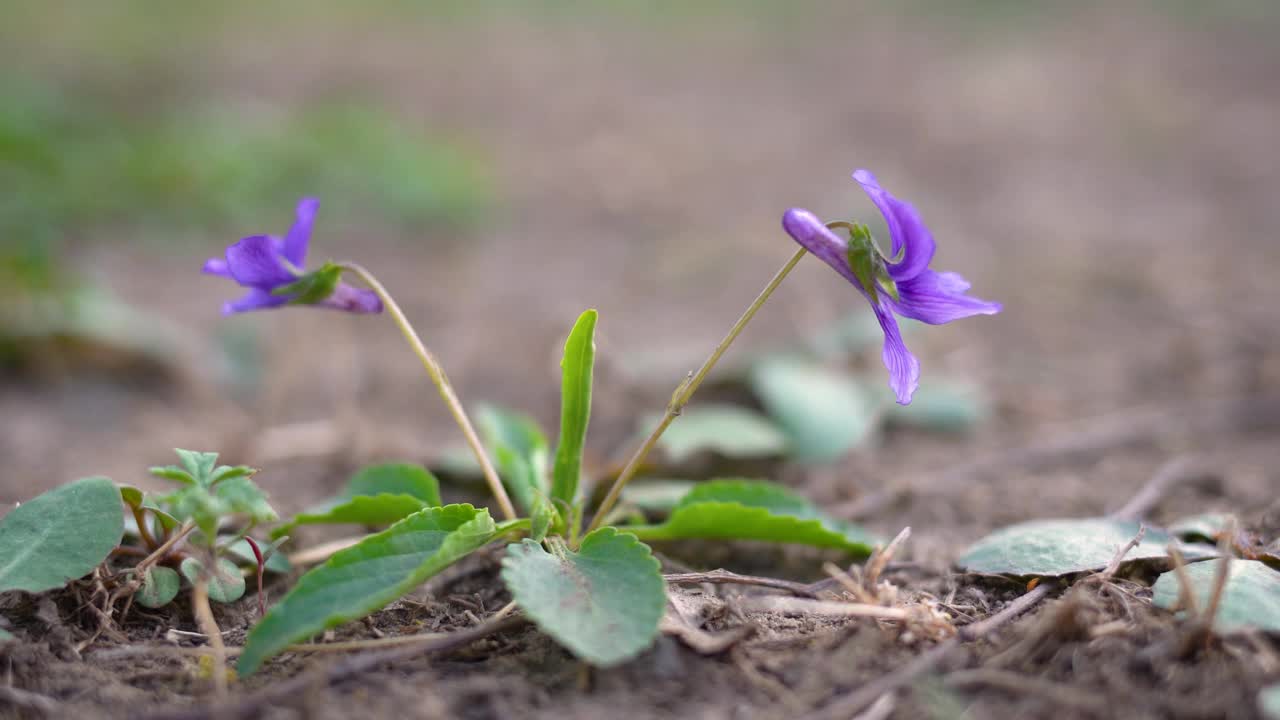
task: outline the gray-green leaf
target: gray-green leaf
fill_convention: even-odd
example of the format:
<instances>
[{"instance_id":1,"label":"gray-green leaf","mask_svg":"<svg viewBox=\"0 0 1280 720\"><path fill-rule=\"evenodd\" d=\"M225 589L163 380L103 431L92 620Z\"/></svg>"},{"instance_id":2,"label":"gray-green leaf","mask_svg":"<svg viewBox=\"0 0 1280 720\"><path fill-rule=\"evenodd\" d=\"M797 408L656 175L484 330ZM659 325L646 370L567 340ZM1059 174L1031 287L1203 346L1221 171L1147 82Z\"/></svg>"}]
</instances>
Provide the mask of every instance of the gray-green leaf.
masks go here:
<instances>
[{"instance_id":1,"label":"gray-green leaf","mask_svg":"<svg viewBox=\"0 0 1280 720\"><path fill-rule=\"evenodd\" d=\"M499 531L486 510L462 504L427 508L333 556L323 564L305 574L294 587L252 630L237 666L241 675L251 674L267 659L291 643L304 640L324 630L364 616L385 606L449 565L493 539Z\"/></svg>"},{"instance_id":2,"label":"gray-green leaf","mask_svg":"<svg viewBox=\"0 0 1280 720\"><path fill-rule=\"evenodd\" d=\"M1280 632L1280 573L1261 562L1250 560L1232 560L1229 575L1214 622L1214 630L1223 633L1231 633L1255 628L1274 633ZM1185 569L1200 609L1207 607L1220 561L1191 563ZM1159 577L1153 587L1153 604L1162 608L1171 609L1177 606L1179 595L1179 582L1175 572L1166 572Z\"/></svg>"},{"instance_id":3,"label":"gray-green leaf","mask_svg":"<svg viewBox=\"0 0 1280 720\"><path fill-rule=\"evenodd\" d=\"M548 442L535 421L527 416L490 405L482 405L477 412L477 423L503 482L518 507L525 512L531 511L536 494L547 492L546 468L550 452Z\"/></svg>"},{"instance_id":4,"label":"gray-green leaf","mask_svg":"<svg viewBox=\"0 0 1280 720\"><path fill-rule=\"evenodd\" d=\"M700 405L683 410L680 416L664 433L658 444L672 463L680 464L701 452L711 452L729 459L746 459L780 457L788 450L788 437L767 419L752 410L732 405ZM646 433L659 420L655 417L645 422Z\"/></svg>"},{"instance_id":5,"label":"gray-green leaf","mask_svg":"<svg viewBox=\"0 0 1280 720\"><path fill-rule=\"evenodd\" d=\"M1119 550L1137 535L1140 526L1138 522L1105 518L1035 520L1000 529L975 543L956 562L964 570L975 573L1021 576L1058 576L1104 569ZM1166 545L1173 540L1167 533L1148 527L1142 542L1125 555L1125 562L1166 557Z\"/></svg>"},{"instance_id":6,"label":"gray-green leaf","mask_svg":"<svg viewBox=\"0 0 1280 720\"><path fill-rule=\"evenodd\" d=\"M648 548L632 535L604 527L587 535L576 553L560 545L554 555L530 539L509 546L501 574L516 603L545 631L581 659L601 667L614 666L637 655L653 642L666 606L665 584L658 563Z\"/></svg>"},{"instance_id":7,"label":"gray-green leaf","mask_svg":"<svg viewBox=\"0 0 1280 720\"><path fill-rule=\"evenodd\" d=\"M663 524L624 527L643 540L670 540L696 538L755 540L841 549L858 556L867 556L880 539L859 526L827 516L806 499L780 486L762 481L734 480L714 480L697 486L685 496Z\"/></svg>"},{"instance_id":8,"label":"gray-green leaf","mask_svg":"<svg viewBox=\"0 0 1280 720\"><path fill-rule=\"evenodd\" d=\"M751 386L768 412L780 425L790 441L790 448L796 458L812 462L827 462L837 460L851 450L871 441L878 426L880 409L883 403L877 395L869 392L854 379L819 366L795 360L774 359L759 363L751 372Z\"/></svg>"},{"instance_id":9,"label":"gray-green leaf","mask_svg":"<svg viewBox=\"0 0 1280 720\"><path fill-rule=\"evenodd\" d=\"M1280 720L1280 683L1276 683L1263 688L1259 693L1258 698L1258 704L1260 712L1269 720Z\"/></svg>"},{"instance_id":10,"label":"gray-green leaf","mask_svg":"<svg viewBox=\"0 0 1280 720\"><path fill-rule=\"evenodd\" d=\"M247 581L237 565L227 558L218 558L215 567L215 571L209 574L207 592L211 600L222 603L234 602L244 595ZM178 566L182 574L193 585L197 583L204 570L202 563L194 557L188 557Z\"/></svg>"},{"instance_id":11,"label":"gray-green leaf","mask_svg":"<svg viewBox=\"0 0 1280 720\"><path fill-rule=\"evenodd\" d=\"M277 538L269 545L260 544L260 549L265 557L264 569L269 572L278 573L287 573L291 571L292 567L286 555L280 552L275 552L279 545L288 540L288 537ZM243 538L225 547L224 553L239 562L248 564L256 568L257 559L247 540Z\"/></svg>"},{"instance_id":12,"label":"gray-green leaf","mask_svg":"<svg viewBox=\"0 0 1280 720\"><path fill-rule=\"evenodd\" d=\"M15 641L18 639L9 632L2 628L0 628L0 643Z\"/></svg>"},{"instance_id":13,"label":"gray-green leaf","mask_svg":"<svg viewBox=\"0 0 1280 720\"><path fill-rule=\"evenodd\" d=\"M890 424L908 426L943 432L958 432L970 429L985 420L989 413L989 406L978 387L969 384L934 380L922 383L907 406L886 402L888 409L886 420ZM892 399L886 390L885 399Z\"/></svg>"},{"instance_id":14,"label":"gray-green leaf","mask_svg":"<svg viewBox=\"0 0 1280 720\"><path fill-rule=\"evenodd\" d=\"M158 608L168 604L177 596L181 585L181 578L177 572L171 568L162 566L156 566L149 569L144 576L142 585L135 595L135 599L140 605L150 608Z\"/></svg>"},{"instance_id":15,"label":"gray-green leaf","mask_svg":"<svg viewBox=\"0 0 1280 720\"><path fill-rule=\"evenodd\" d=\"M0 592L19 590L35 593L60 587L91 572L119 544L123 534L123 509L120 492L111 480L104 477L89 477L55 488L17 507L0 520Z\"/></svg>"},{"instance_id":16,"label":"gray-green leaf","mask_svg":"<svg viewBox=\"0 0 1280 720\"><path fill-rule=\"evenodd\" d=\"M581 473L582 457L590 417L595 353L594 332L597 320L597 310L590 309L582 313L571 330L565 344L561 365L562 369L560 434L553 467L553 480L550 497L553 503L558 500L570 506L575 502Z\"/></svg>"}]
</instances>

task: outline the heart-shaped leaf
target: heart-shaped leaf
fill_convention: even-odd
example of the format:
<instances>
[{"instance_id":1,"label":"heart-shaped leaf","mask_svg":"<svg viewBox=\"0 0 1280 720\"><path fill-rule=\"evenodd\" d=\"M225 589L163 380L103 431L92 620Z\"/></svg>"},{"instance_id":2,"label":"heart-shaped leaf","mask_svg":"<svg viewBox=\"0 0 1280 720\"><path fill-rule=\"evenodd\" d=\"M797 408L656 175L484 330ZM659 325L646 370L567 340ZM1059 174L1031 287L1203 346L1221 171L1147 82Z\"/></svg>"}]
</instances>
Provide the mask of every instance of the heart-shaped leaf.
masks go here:
<instances>
[{"instance_id":1,"label":"heart-shaped leaf","mask_svg":"<svg viewBox=\"0 0 1280 720\"><path fill-rule=\"evenodd\" d=\"M561 365L562 369L560 434L553 469L553 480L550 497L553 503L558 500L570 506L576 502L581 472L583 450L590 416L595 352L594 332L597 320L597 310L589 309L580 316L571 330L565 344Z\"/></svg>"},{"instance_id":2,"label":"heart-shaped leaf","mask_svg":"<svg viewBox=\"0 0 1280 720\"><path fill-rule=\"evenodd\" d=\"M577 552L571 551L557 541L554 555L532 540L510 545L503 561L502 577L517 604L545 631L578 657L599 667L614 666L637 655L653 642L666 606L665 585L658 562L647 547L633 535L602 527L586 536Z\"/></svg>"},{"instance_id":3,"label":"heart-shaped leaf","mask_svg":"<svg viewBox=\"0 0 1280 720\"><path fill-rule=\"evenodd\" d=\"M247 581L237 565L227 558L219 558L216 563L215 571L209 574L207 591L210 600L222 603L233 603L244 595ZM205 569L197 558L189 557L182 561L179 568L182 574L193 585L197 583Z\"/></svg>"},{"instance_id":4,"label":"heart-shaped leaf","mask_svg":"<svg viewBox=\"0 0 1280 720\"><path fill-rule=\"evenodd\" d=\"M658 444L671 462L677 464L685 462L700 452L711 452L729 459L769 458L782 456L788 449L788 437L767 419L752 410L732 405L699 405L682 411L681 416L665 431ZM656 417L645 421L645 432L659 421Z\"/></svg>"},{"instance_id":5,"label":"heart-shaped leaf","mask_svg":"<svg viewBox=\"0 0 1280 720\"><path fill-rule=\"evenodd\" d=\"M303 575L294 587L251 631L237 667L241 675L251 674L267 659L291 643L304 640L324 630L364 616L385 606L449 565L492 540L500 531L486 510L462 504L423 509L387 529L335 554L326 562Z\"/></svg>"},{"instance_id":6,"label":"heart-shaped leaf","mask_svg":"<svg viewBox=\"0 0 1280 720\"><path fill-rule=\"evenodd\" d=\"M879 424L880 409L884 403L876 394L869 392L855 379L820 366L795 360L775 359L757 364L751 375L752 388L770 414L782 428L789 439L791 451L796 458L812 462L827 462L837 460L851 450L871 441Z\"/></svg>"},{"instance_id":7,"label":"heart-shaped leaf","mask_svg":"<svg viewBox=\"0 0 1280 720\"><path fill-rule=\"evenodd\" d=\"M827 516L806 499L778 485L761 481L735 480L714 480L697 486L685 496L663 524L644 526L629 526L624 529L644 540L668 540L696 538L755 540L841 549L858 556L867 556L881 539L856 525Z\"/></svg>"},{"instance_id":8,"label":"heart-shaped leaf","mask_svg":"<svg viewBox=\"0 0 1280 720\"><path fill-rule=\"evenodd\" d=\"M1280 573L1261 562L1250 560L1232 560L1228 578L1214 622L1214 629L1224 634L1252 629L1260 629L1273 633L1280 633ZM1207 608L1218 569L1219 561L1192 563L1185 568L1193 592L1201 609ZM1171 571L1160 575L1153 587L1153 605L1171 610L1179 604L1179 582L1176 573Z\"/></svg>"},{"instance_id":9,"label":"heart-shaped leaf","mask_svg":"<svg viewBox=\"0 0 1280 720\"><path fill-rule=\"evenodd\" d=\"M89 477L58 487L18 506L0 520L0 592L19 590L35 593L60 587L91 572L119 544L123 534L123 508L120 492L112 481L104 477Z\"/></svg>"},{"instance_id":10,"label":"heart-shaped leaf","mask_svg":"<svg viewBox=\"0 0 1280 720\"><path fill-rule=\"evenodd\" d=\"M144 576L142 586L134 596L137 603L145 607L152 608L158 608L168 604L177 596L181 585L181 578L178 572L171 568L162 566L155 566L148 570Z\"/></svg>"},{"instance_id":11,"label":"heart-shaped leaf","mask_svg":"<svg viewBox=\"0 0 1280 720\"><path fill-rule=\"evenodd\" d=\"M1140 526L1138 522L1105 518L1037 520L1006 527L987 536L971 546L956 563L964 570L973 573L1021 576L1059 576L1104 569L1111 562L1118 550L1136 537ZM1166 546L1174 540L1165 532L1148 527L1141 542L1125 554L1125 562L1167 557Z\"/></svg>"}]
</instances>

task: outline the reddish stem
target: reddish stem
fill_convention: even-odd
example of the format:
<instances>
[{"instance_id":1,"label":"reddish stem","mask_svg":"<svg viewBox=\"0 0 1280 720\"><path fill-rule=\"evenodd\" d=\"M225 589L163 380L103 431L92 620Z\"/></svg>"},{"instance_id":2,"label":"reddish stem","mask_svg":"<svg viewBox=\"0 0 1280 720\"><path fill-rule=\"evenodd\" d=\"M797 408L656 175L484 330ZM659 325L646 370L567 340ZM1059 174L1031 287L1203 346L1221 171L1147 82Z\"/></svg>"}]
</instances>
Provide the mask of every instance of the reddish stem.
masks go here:
<instances>
[{"instance_id":1,"label":"reddish stem","mask_svg":"<svg viewBox=\"0 0 1280 720\"><path fill-rule=\"evenodd\" d=\"M264 584L265 559L256 541L251 537L246 534L245 539L254 553L257 564L258 606L259 606L260 617L265 616L266 600Z\"/></svg>"},{"instance_id":2,"label":"reddish stem","mask_svg":"<svg viewBox=\"0 0 1280 720\"><path fill-rule=\"evenodd\" d=\"M135 506L130 506L137 525L139 532L141 538L150 550L156 549L159 545L155 540L148 527L146 520L146 514L142 507Z\"/></svg>"}]
</instances>

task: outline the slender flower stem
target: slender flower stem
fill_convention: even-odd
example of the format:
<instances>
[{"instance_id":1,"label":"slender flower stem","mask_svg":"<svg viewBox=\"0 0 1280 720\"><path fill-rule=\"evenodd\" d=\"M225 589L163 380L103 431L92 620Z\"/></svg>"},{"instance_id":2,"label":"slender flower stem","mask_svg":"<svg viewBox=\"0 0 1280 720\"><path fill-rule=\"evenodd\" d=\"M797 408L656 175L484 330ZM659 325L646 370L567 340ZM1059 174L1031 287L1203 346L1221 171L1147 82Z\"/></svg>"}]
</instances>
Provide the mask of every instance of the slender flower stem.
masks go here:
<instances>
[{"instance_id":1,"label":"slender flower stem","mask_svg":"<svg viewBox=\"0 0 1280 720\"><path fill-rule=\"evenodd\" d=\"M624 486L632 480L644 460L654 447L665 431L674 421L713 368L761 307L808 251L801 247L774 276L745 311L697 371L687 376L675 390L662 419L629 460L599 507L587 532L597 529L617 502Z\"/></svg>"},{"instance_id":2,"label":"slender flower stem","mask_svg":"<svg viewBox=\"0 0 1280 720\"><path fill-rule=\"evenodd\" d=\"M343 269L356 275L376 293L414 352L418 356L476 457L486 480L505 518L511 520L517 517L515 510L472 424L439 362L424 344L396 302L385 288L368 270L357 264L347 262L340 265Z\"/></svg>"}]
</instances>

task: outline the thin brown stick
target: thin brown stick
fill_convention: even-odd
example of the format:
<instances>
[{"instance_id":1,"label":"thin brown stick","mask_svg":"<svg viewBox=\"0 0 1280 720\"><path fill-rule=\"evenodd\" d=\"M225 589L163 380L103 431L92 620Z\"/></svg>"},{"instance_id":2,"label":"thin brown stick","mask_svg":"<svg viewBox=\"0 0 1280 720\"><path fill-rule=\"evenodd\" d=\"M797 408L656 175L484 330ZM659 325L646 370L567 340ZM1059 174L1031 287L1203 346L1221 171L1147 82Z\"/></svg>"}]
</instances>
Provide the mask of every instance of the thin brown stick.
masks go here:
<instances>
[{"instance_id":1,"label":"thin brown stick","mask_svg":"<svg viewBox=\"0 0 1280 720\"><path fill-rule=\"evenodd\" d=\"M361 654L325 667L319 667L266 687L236 702L162 712L150 716L151 720L225 720L255 716L267 707L283 700L386 665L406 662L428 652L441 652L462 647L482 638L521 626L528 621L524 616L516 616L487 621L475 627L451 633L433 642L422 642L409 647L401 647Z\"/></svg>"},{"instance_id":2,"label":"thin brown stick","mask_svg":"<svg viewBox=\"0 0 1280 720\"><path fill-rule=\"evenodd\" d=\"M765 577L742 575L722 569L718 569L707 572L698 572L667 574L663 577L668 583L677 584L700 584L704 583L719 584L734 584L763 587L782 590L801 597L812 598L816 597L816 593L806 584L786 580Z\"/></svg>"},{"instance_id":3,"label":"thin brown stick","mask_svg":"<svg viewBox=\"0 0 1280 720\"><path fill-rule=\"evenodd\" d=\"M911 527L904 527L887 546L876 550L867 563L863 581L864 588L869 592L874 594L876 585L883 570L899 549L911 535Z\"/></svg>"},{"instance_id":4,"label":"thin brown stick","mask_svg":"<svg viewBox=\"0 0 1280 720\"><path fill-rule=\"evenodd\" d=\"M809 715L810 719L848 718L869 706L883 696L908 684L921 675L932 670L940 664L957 648L963 643L980 639L1029 610L1051 594L1057 588L1053 583L1043 582L1033 589L1009 604L999 612L982 621L959 628L956 637L943 642L896 670L866 684Z\"/></svg>"},{"instance_id":5,"label":"thin brown stick","mask_svg":"<svg viewBox=\"0 0 1280 720\"><path fill-rule=\"evenodd\" d=\"M1199 461L1190 457L1179 457L1166 462L1157 471L1122 507L1109 514L1110 518L1124 520L1140 520L1159 504L1172 489L1184 482L1206 476L1208 473Z\"/></svg>"},{"instance_id":6,"label":"thin brown stick","mask_svg":"<svg viewBox=\"0 0 1280 720\"><path fill-rule=\"evenodd\" d=\"M1101 580L1108 580L1114 576L1119 569L1125 556L1142 542L1146 532L1146 526L1144 524L1139 527L1137 534L1118 550L1106 568L1100 572L1091 577Z\"/></svg>"},{"instance_id":7,"label":"thin brown stick","mask_svg":"<svg viewBox=\"0 0 1280 720\"><path fill-rule=\"evenodd\" d=\"M908 620L911 616L908 610L898 607L891 607L862 603L854 603L793 598L782 596L760 596L741 599L741 606L748 610L779 612L790 615L816 615L838 617L870 617L888 620Z\"/></svg>"},{"instance_id":8,"label":"thin brown stick","mask_svg":"<svg viewBox=\"0 0 1280 720\"><path fill-rule=\"evenodd\" d=\"M1166 548L1172 563L1179 590L1179 604L1190 616L1199 616L1199 601L1192 589L1191 581L1186 569L1185 559L1175 543L1170 543Z\"/></svg>"}]
</instances>

